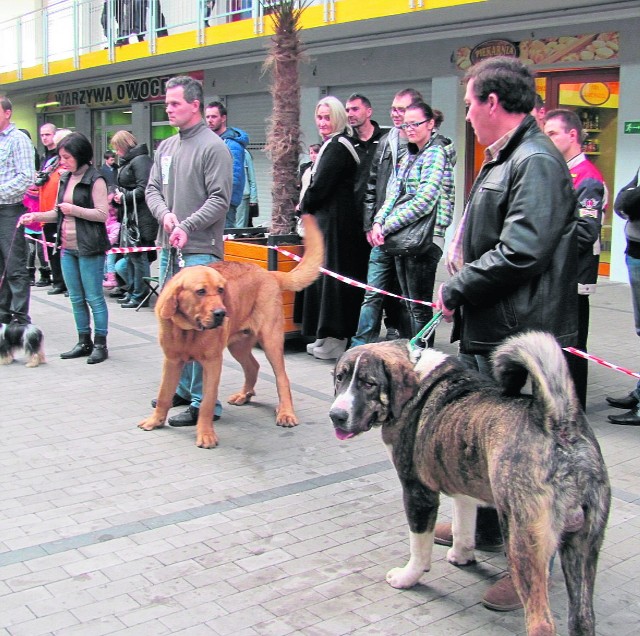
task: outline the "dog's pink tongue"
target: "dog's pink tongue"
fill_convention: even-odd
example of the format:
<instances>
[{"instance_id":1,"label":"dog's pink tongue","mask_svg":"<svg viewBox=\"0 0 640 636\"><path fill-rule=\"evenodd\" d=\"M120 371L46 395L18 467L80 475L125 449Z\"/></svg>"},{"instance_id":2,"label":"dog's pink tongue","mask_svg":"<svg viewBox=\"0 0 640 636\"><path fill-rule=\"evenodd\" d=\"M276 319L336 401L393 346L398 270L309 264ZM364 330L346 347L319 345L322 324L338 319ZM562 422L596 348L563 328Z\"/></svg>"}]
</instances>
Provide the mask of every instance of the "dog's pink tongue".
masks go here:
<instances>
[{"instance_id":1,"label":"dog's pink tongue","mask_svg":"<svg viewBox=\"0 0 640 636\"><path fill-rule=\"evenodd\" d=\"M346 440L351 438L354 437L354 433L348 433L340 429L336 428L335 431L336 437L341 440Z\"/></svg>"}]
</instances>

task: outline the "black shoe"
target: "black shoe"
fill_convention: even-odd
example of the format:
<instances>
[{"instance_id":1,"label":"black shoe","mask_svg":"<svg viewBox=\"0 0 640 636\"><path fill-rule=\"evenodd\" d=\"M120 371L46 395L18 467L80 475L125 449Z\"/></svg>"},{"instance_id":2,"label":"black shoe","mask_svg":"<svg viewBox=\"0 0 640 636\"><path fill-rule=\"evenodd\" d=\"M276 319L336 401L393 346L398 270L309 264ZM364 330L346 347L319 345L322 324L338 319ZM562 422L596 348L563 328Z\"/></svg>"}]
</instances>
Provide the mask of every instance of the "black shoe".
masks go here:
<instances>
[{"instance_id":1,"label":"black shoe","mask_svg":"<svg viewBox=\"0 0 640 636\"><path fill-rule=\"evenodd\" d=\"M51 285L51 281L48 279L41 279L36 282L33 284L37 287L45 287Z\"/></svg>"},{"instance_id":2,"label":"black shoe","mask_svg":"<svg viewBox=\"0 0 640 636\"><path fill-rule=\"evenodd\" d=\"M167 423L173 427L179 427L192 426L196 425L199 414L199 409L190 405L185 411L172 417L168 418Z\"/></svg>"},{"instance_id":3,"label":"black shoe","mask_svg":"<svg viewBox=\"0 0 640 636\"><path fill-rule=\"evenodd\" d=\"M616 397L612 397L606 396L605 398L608 404L613 407L617 408L626 409L635 409L639 404L638 400L632 392L628 394L623 396Z\"/></svg>"},{"instance_id":4,"label":"black shoe","mask_svg":"<svg viewBox=\"0 0 640 636\"><path fill-rule=\"evenodd\" d=\"M91 354L87 360L87 364L96 364L100 363L104 361L108 358L108 350L106 344L94 344L93 350Z\"/></svg>"},{"instance_id":5,"label":"black shoe","mask_svg":"<svg viewBox=\"0 0 640 636\"><path fill-rule=\"evenodd\" d=\"M640 415L637 409L631 410L626 413L619 415L609 415L608 418L609 421L614 424L623 425L640 426Z\"/></svg>"},{"instance_id":6,"label":"black shoe","mask_svg":"<svg viewBox=\"0 0 640 636\"><path fill-rule=\"evenodd\" d=\"M149 302L147 301L142 303L138 301L131 300L128 302L124 303L120 303L120 306L124 308L136 308L136 309L140 307L144 308L149 306Z\"/></svg>"},{"instance_id":7,"label":"black shoe","mask_svg":"<svg viewBox=\"0 0 640 636\"><path fill-rule=\"evenodd\" d=\"M109 293L109 297L112 298L116 298L120 299L124 298L127 294L128 293L124 290L120 288L115 289Z\"/></svg>"},{"instance_id":8,"label":"black shoe","mask_svg":"<svg viewBox=\"0 0 640 636\"><path fill-rule=\"evenodd\" d=\"M126 304L131 302L131 298L130 294L126 293L125 296L117 301L120 305Z\"/></svg>"},{"instance_id":9,"label":"black shoe","mask_svg":"<svg viewBox=\"0 0 640 636\"><path fill-rule=\"evenodd\" d=\"M196 425L199 414L199 408L190 405L184 412L175 416L168 418L167 423L173 427L179 427L192 426ZM220 416L214 414L213 421L219 421Z\"/></svg>"},{"instance_id":10,"label":"black shoe","mask_svg":"<svg viewBox=\"0 0 640 636\"><path fill-rule=\"evenodd\" d=\"M66 352L60 354L60 359L73 359L81 357L85 357L91 355L93 348L93 344L81 342L78 342L72 349Z\"/></svg>"},{"instance_id":11,"label":"black shoe","mask_svg":"<svg viewBox=\"0 0 640 636\"><path fill-rule=\"evenodd\" d=\"M64 294L67 290L63 287L54 286L54 287L46 293L49 295L53 295Z\"/></svg>"},{"instance_id":12,"label":"black shoe","mask_svg":"<svg viewBox=\"0 0 640 636\"><path fill-rule=\"evenodd\" d=\"M171 408L182 406L186 406L190 405L190 400L184 398L180 395L176 393L172 399ZM155 398L151 400L151 404L152 408L156 408L157 404L157 399Z\"/></svg>"}]
</instances>

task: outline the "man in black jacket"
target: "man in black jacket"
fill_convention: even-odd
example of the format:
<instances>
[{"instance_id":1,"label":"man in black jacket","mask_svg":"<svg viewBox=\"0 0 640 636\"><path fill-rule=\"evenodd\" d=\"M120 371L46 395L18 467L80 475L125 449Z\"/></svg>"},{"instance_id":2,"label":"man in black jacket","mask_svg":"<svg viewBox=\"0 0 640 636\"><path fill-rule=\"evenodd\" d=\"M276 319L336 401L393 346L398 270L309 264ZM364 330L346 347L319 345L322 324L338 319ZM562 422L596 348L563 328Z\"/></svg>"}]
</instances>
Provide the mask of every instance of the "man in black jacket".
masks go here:
<instances>
[{"instance_id":1,"label":"man in black jacket","mask_svg":"<svg viewBox=\"0 0 640 636\"><path fill-rule=\"evenodd\" d=\"M533 329L551 332L562 346L575 346L577 342L577 267L576 200L569 171L561 154L543 133L530 113L534 106L535 84L529 69L515 58L498 57L485 60L468 70L465 98L468 117L479 143L486 146L484 163L470 193L464 213L449 249L447 264L451 279L440 287L437 306L449 322L456 317L452 339L459 339L461 355L482 372L491 374L489 356L495 348L511 335ZM500 550L502 541L494 509L479 508L475 543L481 549ZM522 606L510 578L506 576L489 589L483 599L484 606L505 612ZM436 525L436 543L451 545L451 524Z\"/></svg>"}]
</instances>

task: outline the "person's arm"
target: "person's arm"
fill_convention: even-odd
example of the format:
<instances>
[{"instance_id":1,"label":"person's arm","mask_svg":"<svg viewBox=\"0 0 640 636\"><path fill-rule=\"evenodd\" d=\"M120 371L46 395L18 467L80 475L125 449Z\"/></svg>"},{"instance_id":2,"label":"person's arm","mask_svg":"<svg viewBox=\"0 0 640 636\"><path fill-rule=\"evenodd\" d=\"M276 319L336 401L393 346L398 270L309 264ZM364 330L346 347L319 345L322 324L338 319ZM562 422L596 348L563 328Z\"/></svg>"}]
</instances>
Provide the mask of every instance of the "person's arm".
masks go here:
<instances>
[{"instance_id":1,"label":"person's arm","mask_svg":"<svg viewBox=\"0 0 640 636\"><path fill-rule=\"evenodd\" d=\"M379 175L379 166L385 151L388 145L388 138L386 135L383 140L377 147L373 157L366 189L364 196L363 211L363 228L366 233L370 232L373 224L373 220L377 210L379 203L377 199L377 186Z\"/></svg>"},{"instance_id":2,"label":"person's arm","mask_svg":"<svg viewBox=\"0 0 640 636\"><path fill-rule=\"evenodd\" d=\"M599 240L602 223L605 194L605 187L603 182L593 178L586 178L579 183L576 189L576 194L578 202L578 216L577 229L579 254L593 254L593 246Z\"/></svg>"},{"instance_id":3,"label":"person's arm","mask_svg":"<svg viewBox=\"0 0 640 636\"><path fill-rule=\"evenodd\" d=\"M148 156L144 155L133 159L130 164L131 172L135 180L135 184L133 188L128 188L119 186L126 201L127 206L131 209L133 205L134 197L137 203L145 200L145 192L149 180L151 169L153 164L151 159Z\"/></svg>"},{"instance_id":4,"label":"person's arm","mask_svg":"<svg viewBox=\"0 0 640 636\"><path fill-rule=\"evenodd\" d=\"M453 309L468 303L474 305L485 305L494 303L542 272L547 266L562 237L566 233L571 222L575 220L575 207L571 206L570 214L560 214L560 210L568 210L567 201L575 201L575 195L565 165L547 153L531 153L514 166L508 191L504 192L504 221L495 246L489 249L476 260L468 263L442 287L442 300L447 308Z\"/></svg>"},{"instance_id":5,"label":"person's arm","mask_svg":"<svg viewBox=\"0 0 640 636\"><path fill-rule=\"evenodd\" d=\"M621 189L616 198L614 204L614 209L617 214L623 218L634 221L640 219L640 198L639 171L636 175L633 180Z\"/></svg>"},{"instance_id":6,"label":"person's arm","mask_svg":"<svg viewBox=\"0 0 640 636\"><path fill-rule=\"evenodd\" d=\"M225 139L225 141L233 159L233 188L230 201L238 203L241 201L245 184L244 157L245 151L244 147L238 142L232 139Z\"/></svg>"},{"instance_id":7,"label":"person's arm","mask_svg":"<svg viewBox=\"0 0 640 636\"><path fill-rule=\"evenodd\" d=\"M33 147L27 136L18 131L10 133L14 138L6 160L12 164L11 177L0 186L0 193L4 199L17 199L22 197L35 179L35 161Z\"/></svg>"}]
</instances>

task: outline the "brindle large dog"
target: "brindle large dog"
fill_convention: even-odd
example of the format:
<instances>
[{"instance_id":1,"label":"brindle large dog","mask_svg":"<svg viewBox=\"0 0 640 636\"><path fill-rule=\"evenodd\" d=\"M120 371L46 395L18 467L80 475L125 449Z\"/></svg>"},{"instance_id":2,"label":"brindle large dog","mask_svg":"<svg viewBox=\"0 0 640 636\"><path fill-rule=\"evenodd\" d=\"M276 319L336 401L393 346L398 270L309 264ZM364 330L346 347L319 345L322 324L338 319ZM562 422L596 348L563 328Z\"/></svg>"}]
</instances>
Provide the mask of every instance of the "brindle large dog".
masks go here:
<instances>
[{"instance_id":1,"label":"brindle large dog","mask_svg":"<svg viewBox=\"0 0 640 636\"><path fill-rule=\"evenodd\" d=\"M456 358L426 349L416 366L412 363L406 341L364 345L348 350L337 363L335 374L336 398L329 412L338 438L344 440L381 425L383 442L387 445L402 485L410 534L410 559L406 566L388 571L387 580L395 588L410 588L429 570L440 491L454 497L453 544L446 559L457 566L474 562L476 506L480 501L497 507L513 581L523 603L528 635L542 636L556 633L548 598L548 569L551 556L559 549L569 597L569 632L576 636L595 635L593 592L598 556L610 507L610 487L599 445L577 400L561 349L549 334L530 333L513 338L497 349L493 358L496 381L469 370ZM520 395L527 373L531 379L532 395Z\"/></svg>"}]
</instances>

